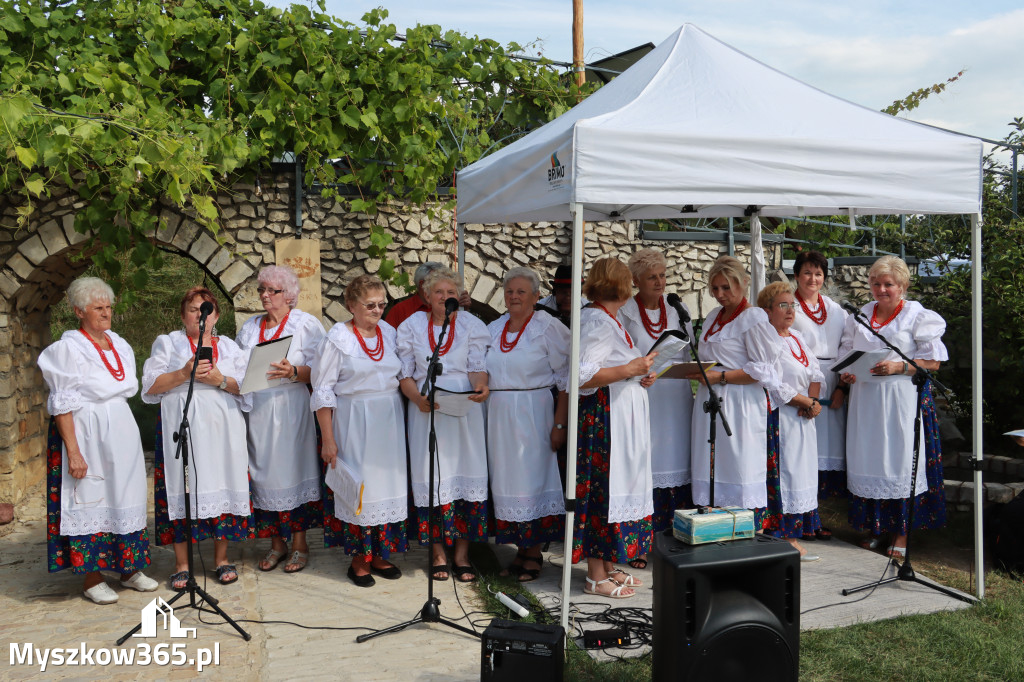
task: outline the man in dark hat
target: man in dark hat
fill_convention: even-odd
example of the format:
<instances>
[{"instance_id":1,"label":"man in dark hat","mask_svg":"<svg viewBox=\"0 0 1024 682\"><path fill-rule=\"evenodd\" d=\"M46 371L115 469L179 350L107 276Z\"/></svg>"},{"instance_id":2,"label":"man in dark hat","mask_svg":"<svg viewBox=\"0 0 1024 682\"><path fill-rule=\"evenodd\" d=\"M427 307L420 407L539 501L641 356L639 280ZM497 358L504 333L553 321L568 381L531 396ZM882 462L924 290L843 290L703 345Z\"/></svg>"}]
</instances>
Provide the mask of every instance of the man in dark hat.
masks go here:
<instances>
[{"instance_id":1,"label":"man in dark hat","mask_svg":"<svg viewBox=\"0 0 1024 682\"><path fill-rule=\"evenodd\" d=\"M557 316L567 327L571 318L572 270L571 265L559 265L556 270L554 279L548 281L552 290L552 294L538 301L537 306L542 306L552 314ZM587 305L588 300L581 296L581 307Z\"/></svg>"}]
</instances>

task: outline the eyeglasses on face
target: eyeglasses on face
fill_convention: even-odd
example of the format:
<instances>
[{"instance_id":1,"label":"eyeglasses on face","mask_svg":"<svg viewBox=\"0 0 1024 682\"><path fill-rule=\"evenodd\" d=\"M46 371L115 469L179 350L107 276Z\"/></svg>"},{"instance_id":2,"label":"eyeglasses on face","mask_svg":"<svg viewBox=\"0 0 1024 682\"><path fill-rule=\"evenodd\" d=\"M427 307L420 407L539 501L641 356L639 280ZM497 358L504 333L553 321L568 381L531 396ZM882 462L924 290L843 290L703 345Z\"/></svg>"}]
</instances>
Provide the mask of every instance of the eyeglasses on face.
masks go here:
<instances>
[{"instance_id":1,"label":"eyeglasses on face","mask_svg":"<svg viewBox=\"0 0 1024 682\"><path fill-rule=\"evenodd\" d=\"M375 310L379 310L383 311L387 306L387 301L379 302L360 303L368 312L372 312Z\"/></svg>"},{"instance_id":2,"label":"eyeglasses on face","mask_svg":"<svg viewBox=\"0 0 1024 682\"><path fill-rule=\"evenodd\" d=\"M273 295L280 294L283 292L283 289L275 289L261 286L256 288L257 294L262 296L265 293L269 293Z\"/></svg>"},{"instance_id":3,"label":"eyeglasses on face","mask_svg":"<svg viewBox=\"0 0 1024 682\"><path fill-rule=\"evenodd\" d=\"M791 310L789 309L796 310L796 302L780 302L775 304L775 306L782 310Z\"/></svg>"}]
</instances>

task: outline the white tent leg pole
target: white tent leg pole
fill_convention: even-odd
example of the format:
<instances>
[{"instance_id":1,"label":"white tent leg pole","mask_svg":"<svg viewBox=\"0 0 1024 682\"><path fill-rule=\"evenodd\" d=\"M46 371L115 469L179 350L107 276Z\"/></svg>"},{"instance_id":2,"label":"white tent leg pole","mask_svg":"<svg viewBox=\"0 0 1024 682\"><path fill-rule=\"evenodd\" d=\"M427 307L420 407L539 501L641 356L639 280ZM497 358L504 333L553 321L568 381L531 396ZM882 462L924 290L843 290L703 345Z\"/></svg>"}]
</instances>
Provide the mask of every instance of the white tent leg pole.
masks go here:
<instances>
[{"instance_id":1,"label":"white tent leg pole","mask_svg":"<svg viewBox=\"0 0 1024 682\"><path fill-rule=\"evenodd\" d=\"M584 231L583 230L583 206L578 204L571 204L570 209L574 216L572 232L572 283L571 338L568 391L569 403L567 436L566 487L565 492L566 510L560 622L568 638L569 595L571 579L575 508L576 501L575 490L577 456L580 339L580 310Z\"/></svg>"},{"instance_id":2,"label":"white tent leg pole","mask_svg":"<svg viewBox=\"0 0 1024 682\"><path fill-rule=\"evenodd\" d=\"M458 274L463 283L465 287L465 276L464 267L465 257L464 224L460 222L457 222L457 262Z\"/></svg>"},{"instance_id":3,"label":"white tent leg pole","mask_svg":"<svg viewBox=\"0 0 1024 682\"><path fill-rule=\"evenodd\" d=\"M765 286L766 265L765 260L762 239L761 223L757 213L753 213L750 222L750 241L751 257L750 272L751 276L750 283L750 299L751 305L755 305L759 291Z\"/></svg>"},{"instance_id":4,"label":"white tent leg pole","mask_svg":"<svg viewBox=\"0 0 1024 682\"><path fill-rule=\"evenodd\" d=\"M984 457L983 450L982 423L983 414L982 367L982 351L983 347L982 328L982 255L981 218L980 214L971 214L972 245L971 249L972 259L972 311L971 315L972 361L972 447L975 464L974 477L974 528L975 552L976 596L980 599L984 597L985 579L983 545L983 513L984 493L981 466Z\"/></svg>"}]
</instances>

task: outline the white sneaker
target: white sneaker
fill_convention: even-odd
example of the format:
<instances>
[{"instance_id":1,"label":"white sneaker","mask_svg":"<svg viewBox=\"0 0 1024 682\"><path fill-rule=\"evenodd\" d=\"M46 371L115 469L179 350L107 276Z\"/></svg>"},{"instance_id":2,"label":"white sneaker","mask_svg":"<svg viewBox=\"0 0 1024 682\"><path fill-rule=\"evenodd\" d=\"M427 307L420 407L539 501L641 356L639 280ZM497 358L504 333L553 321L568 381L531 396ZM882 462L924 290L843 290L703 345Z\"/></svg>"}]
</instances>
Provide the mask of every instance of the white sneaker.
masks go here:
<instances>
[{"instance_id":1,"label":"white sneaker","mask_svg":"<svg viewBox=\"0 0 1024 682\"><path fill-rule=\"evenodd\" d=\"M141 592L148 592L155 591L159 585L157 581L146 576L141 571L137 571L127 580L121 580L120 582L123 587L131 588Z\"/></svg>"},{"instance_id":2,"label":"white sneaker","mask_svg":"<svg viewBox=\"0 0 1024 682\"><path fill-rule=\"evenodd\" d=\"M102 582L84 591L84 595L97 604L103 605L116 603L118 600L118 595L106 582Z\"/></svg>"}]
</instances>

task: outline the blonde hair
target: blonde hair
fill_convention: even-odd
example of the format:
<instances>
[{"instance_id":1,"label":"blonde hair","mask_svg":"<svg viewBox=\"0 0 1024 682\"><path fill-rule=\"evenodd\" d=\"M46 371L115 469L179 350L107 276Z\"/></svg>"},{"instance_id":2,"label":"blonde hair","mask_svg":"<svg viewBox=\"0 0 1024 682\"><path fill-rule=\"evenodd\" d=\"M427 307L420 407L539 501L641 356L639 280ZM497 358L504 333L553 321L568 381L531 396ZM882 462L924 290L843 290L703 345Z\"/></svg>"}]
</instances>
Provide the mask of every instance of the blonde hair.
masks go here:
<instances>
[{"instance_id":1,"label":"blonde hair","mask_svg":"<svg viewBox=\"0 0 1024 682\"><path fill-rule=\"evenodd\" d=\"M742 289L746 288L750 281L750 277L740 261L734 257L730 256L721 256L714 263L709 271L707 283L709 290L713 281L718 275L722 275L732 284L736 285L737 288Z\"/></svg>"},{"instance_id":2,"label":"blonde hair","mask_svg":"<svg viewBox=\"0 0 1024 682\"><path fill-rule=\"evenodd\" d=\"M362 297L371 291L381 290L385 290L385 286L377 276L370 274L364 274L358 276L349 283L345 289L344 294L345 307L351 311L353 306Z\"/></svg>"},{"instance_id":3,"label":"blonde hair","mask_svg":"<svg viewBox=\"0 0 1024 682\"><path fill-rule=\"evenodd\" d=\"M592 301L620 301L629 298L632 293L632 276L626 264L616 257L608 257L597 260L592 266L583 285L583 294Z\"/></svg>"},{"instance_id":4,"label":"blonde hair","mask_svg":"<svg viewBox=\"0 0 1024 682\"><path fill-rule=\"evenodd\" d=\"M652 248L646 248L638 251L631 255L628 262L629 269L634 279L640 280L644 273L657 267L667 267L667 262L665 257L662 252Z\"/></svg>"},{"instance_id":5,"label":"blonde hair","mask_svg":"<svg viewBox=\"0 0 1024 682\"><path fill-rule=\"evenodd\" d=\"M886 275L890 275L905 292L909 288L910 280L910 273L909 268L905 262L897 256L888 255L880 258L873 264L868 273L869 282L873 279Z\"/></svg>"},{"instance_id":6,"label":"blonde hair","mask_svg":"<svg viewBox=\"0 0 1024 682\"><path fill-rule=\"evenodd\" d=\"M463 291L463 287L461 279L457 274L447 267L442 266L434 269L429 272L424 279L422 285L424 294L428 294L439 281L449 281L454 284L460 296Z\"/></svg>"},{"instance_id":7,"label":"blonde hair","mask_svg":"<svg viewBox=\"0 0 1024 682\"><path fill-rule=\"evenodd\" d=\"M776 297L782 294L793 294L793 288L790 283L782 281L771 282L758 293L757 302L758 307L769 309L772 305Z\"/></svg>"}]
</instances>

